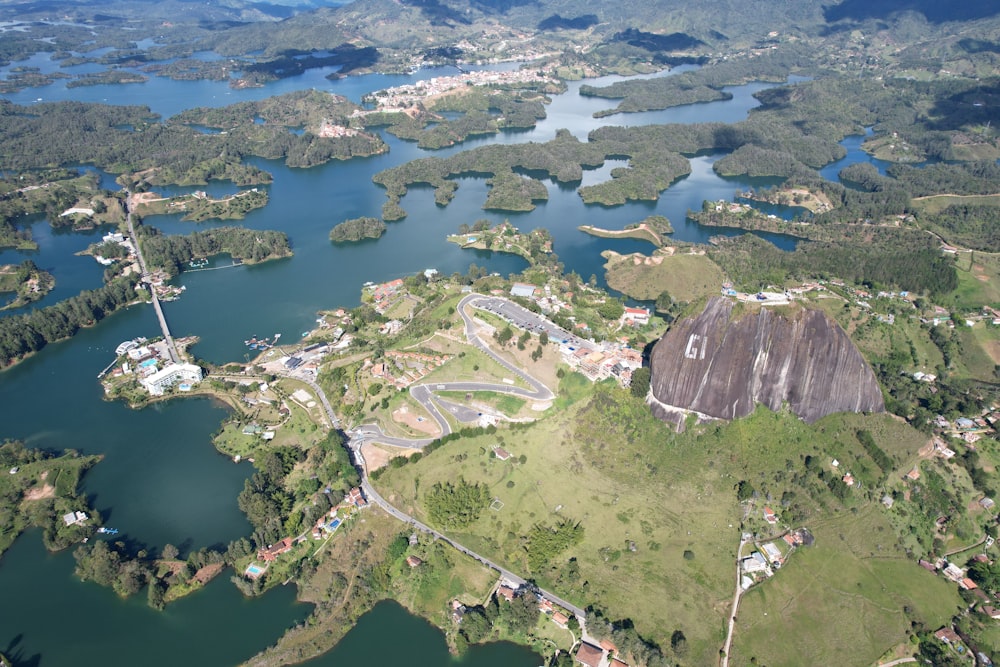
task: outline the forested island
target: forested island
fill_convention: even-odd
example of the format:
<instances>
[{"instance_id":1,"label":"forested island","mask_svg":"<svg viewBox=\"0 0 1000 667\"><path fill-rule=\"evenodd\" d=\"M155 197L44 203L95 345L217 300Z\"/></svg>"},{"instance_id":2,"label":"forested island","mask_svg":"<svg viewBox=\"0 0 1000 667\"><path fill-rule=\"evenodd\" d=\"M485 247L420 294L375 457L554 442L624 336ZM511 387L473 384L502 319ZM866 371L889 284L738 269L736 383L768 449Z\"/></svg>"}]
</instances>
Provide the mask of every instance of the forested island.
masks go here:
<instances>
[{"instance_id":1,"label":"forested island","mask_svg":"<svg viewBox=\"0 0 1000 667\"><path fill-rule=\"evenodd\" d=\"M28 449L22 442L6 440L0 446L0 466L4 473L0 478L0 556L28 526L41 528L45 547L51 551L63 549L91 535L101 523L100 517L90 506L86 498L78 492L79 481L85 471L100 460L101 456L83 456L71 449L59 454L37 449Z\"/></svg>"},{"instance_id":2,"label":"forested island","mask_svg":"<svg viewBox=\"0 0 1000 667\"><path fill-rule=\"evenodd\" d=\"M330 240L337 243L348 242L356 242L365 239L375 239L381 237L386 232L386 224L378 218L370 217L361 217L347 220L334 226L330 233Z\"/></svg>"},{"instance_id":3,"label":"forested island","mask_svg":"<svg viewBox=\"0 0 1000 667\"><path fill-rule=\"evenodd\" d=\"M26 260L19 265L0 265L0 295L7 293L14 293L15 297L1 307L0 310L17 308L41 299L55 286L55 278L49 273L41 270L30 260Z\"/></svg>"},{"instance_id":4,"label":"forested island","mask_svg":"<svg viewBox=\"0 0 1000 667\"><path fill-rule=\"evenodd\" d=\"M152 269L163 271L170 276L177 276L194 258L206 258L221 254L229 254L233 259L252 264L293 255L285 232L253 230L239 227L219 227L186 235L164 235L154 227L143 226L137 231L148 266Z\"/></svg>"}]
</instances>

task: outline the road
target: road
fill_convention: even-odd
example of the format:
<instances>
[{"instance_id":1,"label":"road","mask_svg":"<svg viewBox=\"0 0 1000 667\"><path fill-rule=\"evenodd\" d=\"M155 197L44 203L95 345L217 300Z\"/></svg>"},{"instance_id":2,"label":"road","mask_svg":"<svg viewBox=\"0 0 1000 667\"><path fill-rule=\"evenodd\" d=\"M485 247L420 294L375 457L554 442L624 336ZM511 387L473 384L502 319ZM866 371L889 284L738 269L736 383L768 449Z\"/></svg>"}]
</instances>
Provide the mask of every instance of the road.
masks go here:
<instances>
[{"instance_id":1,"label":"road","mask_svg":"<svg viewBox=\"0 0 1000 667\"><path fill-rule=\"evenodd\" d=\"M368 501L378 506L391 516L447 544L499 573L502 578L519 587L526 584L527 580L484 556L475 552L395 507L379 494L370 483L361 448L367 442L376 441L402 447L421 448L434 440L430 438L413 440L385 436L377 425L363 425L353 430L348 446L354 463L361 472L362 477L361 488ZM451 432L450 425L435 405L431 386L436 390L463 391L501 391L540 401L552 400L555 396L551 390L540 381L500 357L479 339L476 333L478 328L464 309L478 299L487 299L481 295L474 294L466 297L459 303L459 310L465 322L466 334L470 342L532 387L528 389L496 384L467 382L419 385L411 388L411 394L425 406L442 428L443 436ZM539 593L575 615L583 628L585 616L583 609L545 590L538 589ZM308 384L317 394L332 424L339 427L339 421L322 388L313 381L297 377Z\"/></svg>"},{"instance_id":2,"label":"road","mask_svg":"<svg viewBox=\"0 0 1000 667\"><path fill-rule=\"evenodd\" d=\"M170 331L158 297L151 284L149 284L150 276L135 230L131 202L132 194L126 189L125 211L129 237L135 249L141 272L143 282L148 283L154 309L159 321L162 332L168 348L168 352L173 363L180 363L180 357Z\"/></svg>"},{"instance_id":3,"label":"road","mask_svg":"<svg viewBox=\"0 0 1000 667\"><path fill-rule=\"evenodd\" d=\"M505 384L465 381L461 382L431 383L412 385L409 390L412 397L417 401L439 426L442 438L453 431L433 392L440 391L477 392L482 391L507 394L542 403L553 400L556 396L544 383L495 353L479 336L479 327L467 311L467 307L478 308L500 314L522 329L534 331L547 331L554 340L568 340L559 336L570 335L545 319L505 299L473 293L466 296L458 303L458 311L463 320L465 333L468 342L488 356L516 377L521 379L531 389ZM400 448L421 449L437 438L410 439L386 436L377 424L366 424L355 429L366 435L369 442L375 441ZM313 383L314 390L319 388Z\"/></svg>"},{"instance_id":4,"label":"road","mask_svg":"<svg viewBox=\"0 0 1000 667\"><path fill-rule=\"evenodd\" d=\"M752 541L752 537L742 534L736 557L736 569L735 588L730 617L728 621L728 627L727 636L723 647L720 652L720 659L719 663L720 667L728 667L729 654L733 638L739 603L743 592L742 584L741 559L743 547Z\"/></svg>"}]
</instances>

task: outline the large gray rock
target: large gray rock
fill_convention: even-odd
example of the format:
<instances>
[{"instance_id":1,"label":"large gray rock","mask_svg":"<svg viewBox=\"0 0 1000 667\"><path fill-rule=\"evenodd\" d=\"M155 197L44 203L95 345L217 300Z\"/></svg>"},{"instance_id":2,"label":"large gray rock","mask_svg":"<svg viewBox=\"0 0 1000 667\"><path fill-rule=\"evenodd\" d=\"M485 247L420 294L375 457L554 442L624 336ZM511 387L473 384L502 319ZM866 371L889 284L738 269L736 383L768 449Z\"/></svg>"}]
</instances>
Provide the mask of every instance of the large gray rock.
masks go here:
<instances>
[{"instance_id":1,"label":"large gray rock","mask_svg":"<svg viewBox=\"0 0 1000 667\"><path fill-rule=\"evenodd\" d=\"M795 414L810 423L828 414L839 412L884 412L883 397L873 372L844 331L822 311L794 307L789 316L779 315L765 308L748 306L752 311L733 318L734 301L719 297L711 299L701 315L678 322L654 347L651 357L651 406L660 418L680 424L687 412L714 418L731 419L750 415L758 402L777 412L786 402Z\"/></svg>"}]
</instances>

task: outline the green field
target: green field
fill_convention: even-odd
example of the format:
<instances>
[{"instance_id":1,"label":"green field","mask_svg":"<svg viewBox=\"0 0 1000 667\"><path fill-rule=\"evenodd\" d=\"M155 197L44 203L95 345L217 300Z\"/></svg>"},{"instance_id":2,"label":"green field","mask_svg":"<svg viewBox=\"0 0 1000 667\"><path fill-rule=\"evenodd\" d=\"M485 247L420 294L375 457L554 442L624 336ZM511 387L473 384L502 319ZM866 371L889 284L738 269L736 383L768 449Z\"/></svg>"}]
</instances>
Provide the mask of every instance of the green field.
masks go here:
<instances>
[{"instance_id":1,"label":"green field","mask_svg":"<svg viewBox=\"0 0 1000 667\"><path fill-rule=\"evenodd\" d=\"M401 509L429 522L424 497L435 484L459 480L486 485L489 497L496 501L469 526L452 534L463 544L492 557L581 606L596 605L611 619L631 619L640 635L667 647L673 630L681 629L687 637L690 664L710 664L722 643L744 508L737 501L734 487L741 479L789 504L781 511L802 524L859 512L880 529L861 531L848 543L822 529L822 556L854 560L861 551L884 554L918 579L922 571L897 550L895 533L863 488L873 488L885 475L857 444L856 430L867 429L895 467L908 465L925 439L907 426L885 416L833 415L810 427L790 415L761 410L739 423L700 425L679 436L650 416L647 407L613 386L597 386L591 399L565 405L565 410L532 426L451 442L416 463L388 470L377 482L381 492ZM583 526L583 541L560 552L542 567L529 567L534 527L552 527L564 521ZM860 488L838 501L814 475L826 475L833 457L854 473ZM840 613L834 599L823 599L812 611L803 639L824 649L825 616ZM868 642L877 655L898 641L896 624L875 627ZM743 528L767 531L758 509L750 512ZM781 605L792 604L802 589L791 586L781 596ZM491 451L499 444L514 456L503 463ZM813 458L807 469L803 463L807 454Z\"/></svg>"},{"instance_id":2,"label":"green field","mask_svg":"<svg viewBox=\"0 0 1000 667\"><path fill-rule=\"evenodd\" d=\"M911 632L910 621L916 618L935 630L964 607L954 584L921 569L895 547L895 534L875 506L870 507L820 520L810 526L817 542L811 547L798 549L774 577L750 589L741 600L732 653L733 664L746 665L754 657L759 665L870 665L893 644L905 642Z\"/></svg>"},{"instance_id":3,"label":"green field","mask_svg":"<svg viewBox=\"0 0 1000 667\"><path fill-rule=\"evenodd\" d=\"M671 256L656 254L654 258L663 258L660 264L635 264L630 257L610 257L605 264L606 277L611 287L631 297L642 300L654 300L662 291L667 291L675 301L691 302L707 296L719 293L725 277L721 269L705 255L678 254Z\"/></svg>"}]
</instances>

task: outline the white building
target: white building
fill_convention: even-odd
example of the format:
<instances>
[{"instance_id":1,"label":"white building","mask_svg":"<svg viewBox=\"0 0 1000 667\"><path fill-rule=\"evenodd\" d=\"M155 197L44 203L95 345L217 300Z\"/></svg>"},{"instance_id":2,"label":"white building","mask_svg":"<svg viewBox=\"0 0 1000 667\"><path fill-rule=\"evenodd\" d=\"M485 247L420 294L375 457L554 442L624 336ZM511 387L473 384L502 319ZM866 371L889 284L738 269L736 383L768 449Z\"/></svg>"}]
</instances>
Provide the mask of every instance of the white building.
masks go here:
<instances>
[{"instance_id":1,"label":"white building","mask_svg":"<svg viewBox=\"0 0 1000 667\"><path fill-rule=\"evenodd\" d=\"M187 363L181 364L169 364L162 369L141 380L142 385L154 396L163 394L166 390L178 383L196 384L202 380L202 370L199 366Z\"/></svg>"}]
</instances>

